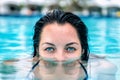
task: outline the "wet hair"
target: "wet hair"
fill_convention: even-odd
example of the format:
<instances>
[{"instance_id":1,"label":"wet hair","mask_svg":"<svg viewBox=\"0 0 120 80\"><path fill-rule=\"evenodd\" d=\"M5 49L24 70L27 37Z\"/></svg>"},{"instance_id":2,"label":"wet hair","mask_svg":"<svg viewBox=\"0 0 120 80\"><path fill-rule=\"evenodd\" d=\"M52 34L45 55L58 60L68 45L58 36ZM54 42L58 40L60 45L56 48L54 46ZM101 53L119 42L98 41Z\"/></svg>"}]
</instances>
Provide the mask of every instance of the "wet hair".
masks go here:
<instances>
[{"instance_id":1,"label":"wet hair","mask_svg":"<svg viewBox=\"0 0 120 80\"><path fill-rule=\"evenodd\" d=\"M88 31L86 26L82 21L79 16L76 15L70 12L65 12L61 10L57 9L56 9L52 11L47 13L47 14L41 17L36 23L34 27L33 43L34 50L33 54L33 58L34 57L39 55L37 50L39 46L40 38L42 30L43 29L45 25L50 24L56 22L59 24L62 24L69 23L74 27L77 32L82 48L84 51L84 52L81 57L81 60L84 61L88 61L89 55L88 39L87 38Z\"/></svg>"}]
</instances>

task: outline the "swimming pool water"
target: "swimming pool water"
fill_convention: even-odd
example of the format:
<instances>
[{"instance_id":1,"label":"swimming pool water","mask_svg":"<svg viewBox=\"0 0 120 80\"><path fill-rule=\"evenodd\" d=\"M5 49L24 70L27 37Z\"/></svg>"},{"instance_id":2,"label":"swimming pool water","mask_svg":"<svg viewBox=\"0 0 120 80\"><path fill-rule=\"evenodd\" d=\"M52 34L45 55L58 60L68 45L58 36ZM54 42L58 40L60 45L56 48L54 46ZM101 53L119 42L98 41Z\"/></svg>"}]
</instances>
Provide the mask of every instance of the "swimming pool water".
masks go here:
<instances>
[{"instance_id":1,"label":"swimming pool water","mask_svg":"<svg viewBox=\"0 0 120 80\"><path fill-rule=\"evenodd\" d=\"M12 80L18 80L20 72L18 74L17 70L20 69L21 71L21 73L27 73L28 70L25 71L27 72L22 72L21 68L22 69L24 70L24 67L29 67L31 66L26 66L26 64L30 65L29 61L28 63L23 60L14 64L15 65L15 66L12 65L6 65L2 63L5 60L20 59L24 59L31 56L33 49L32 44L32 40L33 30L35 22L40 18L38 17L0 17L0 65L0 76L1 76L0 80L11 80L9 78L11 77L11 79ZM103 55L104 55L119 68L120 68L120 63L119 65L120 57L120 18L94 18L88 17L90 18L82 18L83 22L84 21L88 28L89 42L90 51L92 54ZM118 70L117 74L117 79L120 79L120 78L118 75L120 75L120 70ZM16 74L16 77L12 75ZM7 69L5 70L2 69Z\"/></svg>"}]
</instances>

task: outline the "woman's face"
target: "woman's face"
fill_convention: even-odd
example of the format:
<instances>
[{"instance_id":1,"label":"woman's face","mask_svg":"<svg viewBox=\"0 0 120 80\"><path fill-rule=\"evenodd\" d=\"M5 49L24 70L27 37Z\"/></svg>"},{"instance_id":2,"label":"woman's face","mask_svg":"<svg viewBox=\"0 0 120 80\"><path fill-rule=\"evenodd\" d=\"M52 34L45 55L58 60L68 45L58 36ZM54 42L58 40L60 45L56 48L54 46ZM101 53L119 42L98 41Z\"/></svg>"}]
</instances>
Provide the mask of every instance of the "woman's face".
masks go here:
<instances>
[{"instance_id":1,"label":"woman's face","mask_svg":"<svg viewBox=\"0 0 120 80\"><path fill-rule=\"evenodd\" d=\"M81 44L76 31L72 25L68 23L63 24L59 24L55 22L55 23L48 24L45 26L44 27L42 31L41 36L40 35L41 39L39 45L39 55L44 58L46 58L53 59L58 62L63 62L69 59L80 58L82 51Z\"/></svg>"},{"instance_id":2,"label":"woman's face","mask_svg":"<svg viewBox=\"0 0 120 80\"><path fill-rule=\"evenodd\" d=\"M41 63L39 64L43 67L40 67L40 73L43 80L58 80L55 78L60 78L71 80L76 80L78 77L84 71L80 70L80 66L77 61L80 57L82 53L82 51L81 44L76 31L72 25L68 23L63 24L59 24L55 22L56 23L53 23L45 25L43 29L40 38L41 36L41 39L39 45L39 52L40 58L43 59L43 62L41 59ZM50 62L55 62L54 64ZM59 79L61 80L63 79ZM57 63L59 64L56 64Z\"/></svg>"}]
</instances>

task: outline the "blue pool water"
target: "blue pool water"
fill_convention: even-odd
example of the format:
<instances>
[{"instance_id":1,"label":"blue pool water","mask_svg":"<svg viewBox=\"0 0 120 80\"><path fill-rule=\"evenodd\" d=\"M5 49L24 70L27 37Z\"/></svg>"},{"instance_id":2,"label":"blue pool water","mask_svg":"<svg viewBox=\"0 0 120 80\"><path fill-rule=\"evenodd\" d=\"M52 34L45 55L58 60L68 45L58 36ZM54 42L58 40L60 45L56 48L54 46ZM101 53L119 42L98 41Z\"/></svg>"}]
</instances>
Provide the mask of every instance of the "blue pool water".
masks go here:
<instances>
[{"instance_id":1,"label":"blue pool water","mask_svg":"<svg viewBox=\"0 0 120 80\"><path fill-rule=\"evenodd\" d=\"M1 62L3 62L5 60L20 59L24 59L30 57L32 57L31 56L33 49L32 44L32 40L33 30L35 22L40 18L38 17L0 17L0 65L0 80L18 80L20 72L19 73L16 71L19 69L21 69L25 67L30 67L25 65L27 64L30 65L30 63L27 63L24 61L21 61L21 63L25 63L20 65L20 64L16 62L14 65L19 67L15 67L12 65L7 66ZM120 18L82 18L82 19L85 23L87 26L89 31L88 33L89 37L89 41L90 51L92 54L103 55L105 56L118 67L118 71L116 76L117 78L117 80L120 79L119 75L120 75L119 69L120 67L120 62L119 64L120 58ZM24 73L27 73L28 70L27 69ZM13 76L15 73L17 77ZM4 70L2 69L6 69L6 71ZM21 70L21 72L22 74L23 72ZM24 72L24 69L23 70ZM13 77L10 77L11 76Z\"/></svg>"}]
</instances>

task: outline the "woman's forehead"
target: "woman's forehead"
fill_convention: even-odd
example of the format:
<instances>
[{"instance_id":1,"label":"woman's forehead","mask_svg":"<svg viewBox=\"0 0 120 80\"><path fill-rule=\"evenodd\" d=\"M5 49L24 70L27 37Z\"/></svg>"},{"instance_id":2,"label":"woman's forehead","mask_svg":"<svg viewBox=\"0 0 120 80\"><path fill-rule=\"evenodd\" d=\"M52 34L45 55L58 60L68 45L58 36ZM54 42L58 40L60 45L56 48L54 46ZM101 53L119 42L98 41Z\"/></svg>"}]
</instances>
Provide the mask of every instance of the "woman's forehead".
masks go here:
<instances>
[{"instance_id":1,"label":"woman's forehead","mask_svg":"<svg viewBox=\"0 0 120 80\"><path fill-rule=\"evenodd\" d=\"M68 41L72 41L72 42L76 40L79 41L79 39L77 33L75 29L71 24L67 23L63 24L54 23L50 24L49 24L44 27L41 34L41 39L46 40L47 39L48 40L52 40L50 39L57 41L55 40L59 41L63 41L67 40Z\"/></svg>"},{"instance_id":2,"label":"woman's forehead","mask_svg":"<svg viewBox=\"0 0 120 80\"><path fill-rule=\"evenodd\" d=\"M60 34L64 36L66 34L67 35L75 35L73 36L77 35L77 33L75 29L70 23L60 24L55 22L55 23L48 24L45 26L44 27L42 31L42 34L46 33L44 34L46 34L50 33L48 34L52 33L56 33L54 35L56 34L57 36L60 32ZM63 34L64 34L64 35L63 35Z\"/></svg>"}]
</instances>

